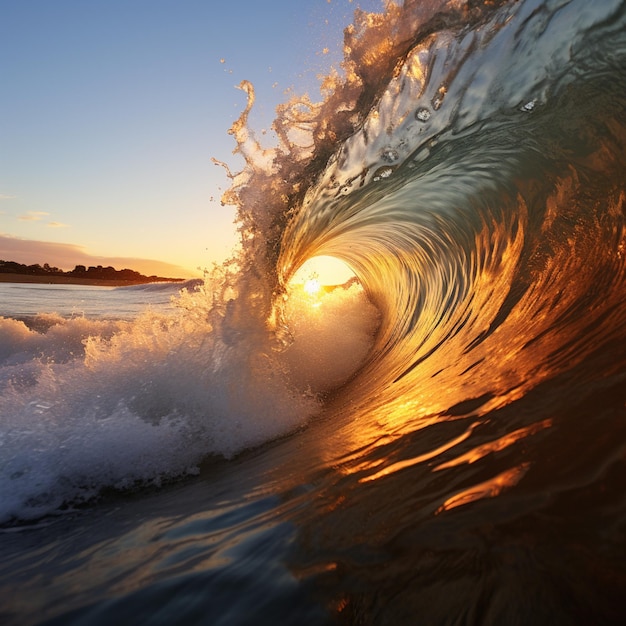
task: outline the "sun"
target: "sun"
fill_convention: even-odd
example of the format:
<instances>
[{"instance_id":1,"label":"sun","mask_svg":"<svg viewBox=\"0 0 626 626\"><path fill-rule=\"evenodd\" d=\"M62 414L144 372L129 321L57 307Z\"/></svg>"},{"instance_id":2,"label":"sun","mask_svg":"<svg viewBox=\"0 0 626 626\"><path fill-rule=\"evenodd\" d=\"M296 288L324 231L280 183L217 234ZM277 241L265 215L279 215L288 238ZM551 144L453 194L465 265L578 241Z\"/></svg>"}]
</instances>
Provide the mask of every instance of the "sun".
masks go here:
<instances>
[{"instance_id":1,"label":"sun","mask_svg":"<svg viewBox=\"0 0 626 626\"><path fill-rule=\"evenodd\" d=\"M344 262L334 257L326 256L317 256L309 259L303 264L293 276L291 280L292 284L301 284L307 293L314 294L325 286L342 285L355 276L351 268ZM310 287L305 287L306 283L310 283ZM317 287L313 288L315 283L317 283Z\"/></svg>"},{"instance_id":2,"label":"sun","mask_svg":"<svg viewBox=\"0 0 626 626\"><path fill-rule=\"evenodd\" d=\"M317 294L321 290L322 286L320 282L316 277L312 277L304 282L303 287L304 290L308 295L313 296Z\"/></svg>"}]
</instances>

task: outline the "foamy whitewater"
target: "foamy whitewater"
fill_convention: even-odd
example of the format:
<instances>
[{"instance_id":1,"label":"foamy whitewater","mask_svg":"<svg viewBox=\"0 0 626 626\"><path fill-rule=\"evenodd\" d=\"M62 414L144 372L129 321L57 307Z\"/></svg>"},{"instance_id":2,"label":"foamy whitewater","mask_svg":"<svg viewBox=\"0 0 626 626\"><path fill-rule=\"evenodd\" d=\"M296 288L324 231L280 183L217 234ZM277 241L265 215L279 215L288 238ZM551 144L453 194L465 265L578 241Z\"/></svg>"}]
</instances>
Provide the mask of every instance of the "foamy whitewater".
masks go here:
<instances>
[{"instance_id":1,"label":"foamy whitewater","mask_svg":"<svg viewBox=\"0 0 626 626\"><path fill-rule=\"evenodd\" d=\"M1 521L34 519L95 497L104 486L119 489L154 484L186 474L197 474L201 460L212 453L229 458L240 451L288 433L302 425L321 407L315 395L341 386L367 356L377 324L377 312L356 284L312 299L302 289L289 300L288 315L295 317L289 346L278 349L257 318L233 321L228 314L230 301L211 291L211 279L204 285L176 293L176 284L167 285L172 304L152 307L130 320L114 318L128 308L131 300L145 301L146 288L126 287L98 294L109 310L109 319L92 319L82 316L63 317L56 313L40 314L25 320L2 318L0 324L2 369L0 411L3 417L2 446ZM66 307L90 298L94 289L45 286L48 291L64 294ZM17 311L25 291L41 292L41 286L5 285L5 305L12 302ZM153 284L151 291L160 295L165 289ZM306 361L306 371L300 371L299 364Z\"/></svg>"},{"instance_id":2,"label":"foamy whitewater","mask_svg":"<svg viewBox=\"0 0 626 626\"><path fill-rule=\"evenodd\" d=\"M27 285L2 285L0 329L0 615L5 624L622 624L626 622L626 115L626 3L617 1L415 2L388 5L381 15L356 12L354 25L345 32L343 67L325 78L322 103L297 97L278 108L272 145L260 145L248 123L255 89L244 82L250 105L230 131L246 164L223 199L238 206L242 248L200 282L105 290ZM290 280L308 260L324 254L348 263L356 279L312 293Z\"/></svg>"}]
</instances>

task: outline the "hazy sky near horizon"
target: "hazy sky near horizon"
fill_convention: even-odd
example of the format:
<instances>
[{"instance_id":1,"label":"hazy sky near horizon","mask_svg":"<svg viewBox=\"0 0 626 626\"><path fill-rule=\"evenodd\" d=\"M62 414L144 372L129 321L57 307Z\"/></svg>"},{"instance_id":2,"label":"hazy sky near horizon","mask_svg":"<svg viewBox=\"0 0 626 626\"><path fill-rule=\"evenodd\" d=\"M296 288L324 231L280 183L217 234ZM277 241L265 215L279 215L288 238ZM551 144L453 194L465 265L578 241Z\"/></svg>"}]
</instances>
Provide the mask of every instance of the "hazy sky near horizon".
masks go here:
<instances>
[{"instance_id":1,"label":"hazy sky near horizon","mask_svg":"<svg viewBox=\"0 0 626 626\"><path fill-rule=\"evenodd\" d=\"M227 131L246 105L246 96L236 86L244 79L255 85L256 103L251 119L255 131L270 127L276 105L287 100L286 89L315 96L318 74L341 62L342 29L351 22L355 8L380 11L381 0L275 0L263 3L248 1L218 3L207 0L30 0L22 2L0 1L0 259L55 265L70 270L76 263L124 265L145 273L190 274L228 257L236 242L233 209L220 205L220 197L229 184L223 170L211 162L212 157L229 164L236 172L242 163L231 154L236 144Z\"/></svg>"}]
</instances>

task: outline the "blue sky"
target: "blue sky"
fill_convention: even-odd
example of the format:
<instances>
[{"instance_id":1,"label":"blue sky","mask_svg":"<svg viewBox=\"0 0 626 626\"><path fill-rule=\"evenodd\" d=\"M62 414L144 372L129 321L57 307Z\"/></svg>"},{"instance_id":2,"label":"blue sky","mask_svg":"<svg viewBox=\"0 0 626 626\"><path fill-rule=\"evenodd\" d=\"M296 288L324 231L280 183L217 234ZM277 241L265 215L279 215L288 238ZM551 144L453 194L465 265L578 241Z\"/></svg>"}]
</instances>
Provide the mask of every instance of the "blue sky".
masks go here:
<instances>
[{"instance_id":1,"label":"blue sky","mask_svg":"<svg viewBox=\"0 0 626 626\"><path fill-rule=\"evenodd\" d=\"M276 105L286 99L285 89L315 94L318 74L341 61L342 30L351 20L355 7L380 11L381 0L285 0L230 2L197 0L0 0L0 259L55 265L70 270L76 263L122 265L145 272L170 275L183 270L188 275L228 256L235 243L232 209L220 206L219 198L229 184L222 170L211 162L211 156L228 163L235 171L241 164L232 154L234 143L227 130L245 106L245 94L235 87L244 79L255 85L256 105L251 120L256 131L270 126ZM146 258L171 265L145 263Z\"/></svg>"}]
</instances>

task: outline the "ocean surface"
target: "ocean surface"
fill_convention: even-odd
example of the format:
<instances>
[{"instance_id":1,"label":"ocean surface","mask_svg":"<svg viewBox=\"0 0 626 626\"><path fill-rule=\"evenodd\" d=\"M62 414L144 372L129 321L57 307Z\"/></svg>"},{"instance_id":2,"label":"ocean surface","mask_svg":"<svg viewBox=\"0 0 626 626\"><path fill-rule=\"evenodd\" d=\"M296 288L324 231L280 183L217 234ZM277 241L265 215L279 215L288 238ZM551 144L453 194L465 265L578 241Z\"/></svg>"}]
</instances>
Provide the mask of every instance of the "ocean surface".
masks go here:
<instances>
[{"instance_id":1,"label":"ocean surface","mask_svg":"<svg viewBox=\"0 0 626 626\"><path fill-rule=\"evenodd\" d=\"M255 90L246 82L250 105L230 131L246 164L233 178L223 201L237 205L242 247L202 281L123 288L0 284L0 617L2 625L476 624L623 625L626 616L626 3L613 0L450 2L408 0L377 15L356 11L353 26L345 32L343 73L326 77L323 102L295 97L279 107L270 145L261 144L247 122ZM324 254L347 262L356 278L340 286L306 290L290 280L308 260Z\"/></svg>"}]
</instances>

